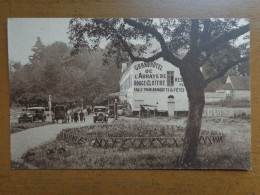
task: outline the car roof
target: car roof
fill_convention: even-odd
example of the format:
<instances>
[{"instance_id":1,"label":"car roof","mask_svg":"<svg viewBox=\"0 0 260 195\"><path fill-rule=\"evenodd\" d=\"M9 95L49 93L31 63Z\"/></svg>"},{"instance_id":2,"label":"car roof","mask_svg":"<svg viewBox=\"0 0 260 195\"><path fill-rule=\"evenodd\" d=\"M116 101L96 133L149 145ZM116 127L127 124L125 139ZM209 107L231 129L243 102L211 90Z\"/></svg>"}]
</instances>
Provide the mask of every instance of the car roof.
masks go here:
<instances>
[{"instance_id":1,"label":"car roof","mask_svg":"<svg viewBox=\"0 0 260 195\"><path fill-rule=\"evenodd\" d=\"M27 108L27 110L40 109L46 109L43 107L31 107Z\"/></svg>"},{"instance_id":2,"label":"car roof","mask_svg":"<svg viewBox=\"0 0 260 195\"><path fill-rule=\"evenodd\" d=\"M107 108L104 106L96 106L93 108Z\"/></svg>"}]
</instances>

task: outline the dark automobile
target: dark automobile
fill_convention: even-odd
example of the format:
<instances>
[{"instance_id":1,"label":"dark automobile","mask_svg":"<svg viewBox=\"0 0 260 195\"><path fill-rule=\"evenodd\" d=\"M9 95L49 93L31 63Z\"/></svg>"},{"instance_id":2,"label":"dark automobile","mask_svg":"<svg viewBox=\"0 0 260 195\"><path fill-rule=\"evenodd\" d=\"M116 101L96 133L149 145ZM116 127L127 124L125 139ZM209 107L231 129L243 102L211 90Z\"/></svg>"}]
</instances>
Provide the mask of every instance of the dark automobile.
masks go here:
<instances>
[{"instance_id":1,"label":"dark automobile","mask_svg":"<svg viewBox=\"0 0 260 195\"><path fill-rule=\"evenodd\" d=\"M19 118L18 119L19 123L24 122L32 122L40 120L43 122L46 120L45 109L44 107L29 107L31 108L27 108L25 112L21 114Z\"/></svg>"},{"instance_id":2,"label":"dark automobile","mask_svg":"<svg viewBox=\"0 0 260 195\"><path fill-rule=\"evenodd\" d=\"M108 113L109 117L114 117L114 104L110 104L108 107Z\"/></svg>"},{"instance_id":3,"label":"dark automobile","mask_svg":"<svg viewBox=\"0 0 260 195\"><path fill-rule=\"evenodd\" d=\"M24 112L24 113L21 114L18 119L19 123L24 122L33 122L33 115L29 113Z\"/></svg>"},{"instance_id":4,"label":"dark automobile","mask_svg":"<svg viewBox=\"0 0 260 195\"><path fill-rule=\"evenodd\" d=\"M66 118L68 118L67 111L68 110L67 106L63 105L58 105L54 107L52 118L52 123L55 123L56 120L57 124L59 120L62 120L62 123L66 123L68 119Z\"/></svg>"},{"instance_id":5,"label":"dark automobile","mask_svg":"<svg viewBox=\"0 0 260 195\"><path fill-rule=\"evenodd\" d=\"M117 113L120 117L121 116L124 114L123 105L117 105Z\"/></svg>"},{"instance_id":6,"label":"dark automobile","mask_svg":"<svg viewBox=\"0 0 260 195\"><path fill-rule=\"evenodd\" d=\"M94 109L93 120L95 124L96 122L97 121L102 121L106 122L108 121L107 108L104 106L95 106Z\"/></svg>"}]
</instances>

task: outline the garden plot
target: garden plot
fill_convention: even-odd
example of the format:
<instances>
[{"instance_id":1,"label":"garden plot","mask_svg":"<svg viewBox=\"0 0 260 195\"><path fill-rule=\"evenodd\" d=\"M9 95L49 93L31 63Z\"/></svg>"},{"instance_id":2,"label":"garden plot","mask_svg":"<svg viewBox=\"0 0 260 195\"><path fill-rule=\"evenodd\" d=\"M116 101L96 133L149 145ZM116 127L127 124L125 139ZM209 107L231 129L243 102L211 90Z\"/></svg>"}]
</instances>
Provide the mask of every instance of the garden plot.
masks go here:
<instances>
[{"instance_id":1,"label":"garden plot","mask_svg":"<svg viewBox=\"0 0 260 195\"><path fill-rule=\"evenodd\" d=\"M169 119L165 118L163 123L157 122L162 119L130 120L121 120L115 121L111 124L105 124L91 125L86 127L65 129L59 133L56 140L29 151L23 155L23 159L34 166L44 169L170 169L179 168L176 162L181 154L184 135L184 129L181 125L183 119ZM245 144L251 138L247 136L250 129L250 124L248 120L229 119L227 118L222 120L214 119L204 119L201 132L198 156L200 162L196 168L208 169L209 168L217 169L219 167L231 170L233 166L244 168L250 166L250 144Z\"/></svg>"}]
</instances>

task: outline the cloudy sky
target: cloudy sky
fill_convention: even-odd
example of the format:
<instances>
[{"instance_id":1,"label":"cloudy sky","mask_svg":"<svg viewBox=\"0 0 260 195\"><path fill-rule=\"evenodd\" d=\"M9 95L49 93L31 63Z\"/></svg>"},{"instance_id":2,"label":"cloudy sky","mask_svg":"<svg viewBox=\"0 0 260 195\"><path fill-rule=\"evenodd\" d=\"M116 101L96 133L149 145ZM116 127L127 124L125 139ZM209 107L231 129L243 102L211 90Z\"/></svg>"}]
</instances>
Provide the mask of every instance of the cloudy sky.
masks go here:
<instances>
[{"instance_id":1,"label":"cloudy sky","mask_svg":"<svg viewBox=\"0 0 260 195\"><path fill-rule=\"evenodd\" d=\"M60 41L64 42L68 44L69 41L68 36L66 33L68 30L69 22L70 18L50 18L52 19L44 18L12 18L8 20L8 54L10 60L19 61L23 64L29 62L28 57L32 54L31 49L33 45L34 45L36 41L38 36L42 39L43 44L47 45L52 43L56 41Z\"/></svg>"}]
</instances>

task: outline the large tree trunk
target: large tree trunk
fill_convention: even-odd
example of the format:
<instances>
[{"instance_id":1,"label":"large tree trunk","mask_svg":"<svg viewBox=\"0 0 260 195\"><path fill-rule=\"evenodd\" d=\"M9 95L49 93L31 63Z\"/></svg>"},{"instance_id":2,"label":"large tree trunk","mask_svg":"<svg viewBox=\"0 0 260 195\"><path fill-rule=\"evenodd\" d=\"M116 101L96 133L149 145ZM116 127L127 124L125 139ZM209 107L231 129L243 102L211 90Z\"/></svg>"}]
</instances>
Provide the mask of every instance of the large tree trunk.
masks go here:
<instances>
[{"instance_id":1,"label":"large tree trunk","mask_svg":"<svg viewBox=\"0 0 260 195\"><path fill-rule=\"evenodd\" d=\"M189 100L189 114L187 120L187 124L185 130L185 134L183 151L182 153L181 162L184 164L196 164L197 158L197 152L199 140L199 136L201 128L202 115L205 103L204 96L202 97L196 97L192 100Z\"/></svg>"},{"instance_id":2,"label":"large tree trunk","mask_svg":"<svg viewBox=\"0 0 260 195\"><path fill-rule=\"evenodd\" d=\"M180 69L184 84L186 88L189 101L189 112L187 120L187 124L185 130L185 134L183 150L182 155L180 160L181 164L186 164L190 165L193 164L197 164L197 153L199 141L199 136L201 128L202 116L205 103L204 90L205 87L204 82L204 78L199 68L195 66L185 66L185 68Z\"/></svg>"}]
</instances>

